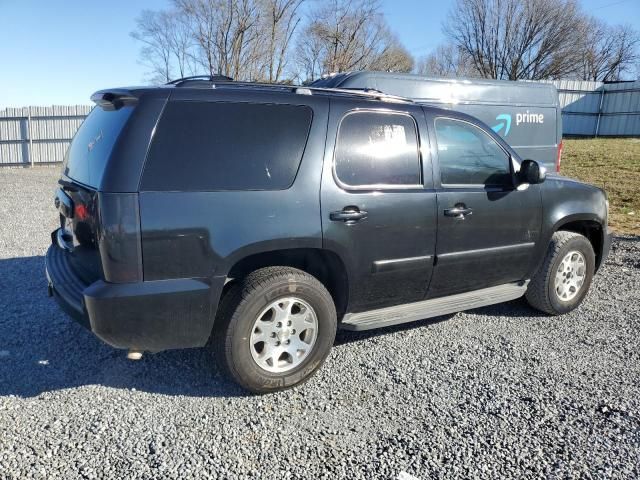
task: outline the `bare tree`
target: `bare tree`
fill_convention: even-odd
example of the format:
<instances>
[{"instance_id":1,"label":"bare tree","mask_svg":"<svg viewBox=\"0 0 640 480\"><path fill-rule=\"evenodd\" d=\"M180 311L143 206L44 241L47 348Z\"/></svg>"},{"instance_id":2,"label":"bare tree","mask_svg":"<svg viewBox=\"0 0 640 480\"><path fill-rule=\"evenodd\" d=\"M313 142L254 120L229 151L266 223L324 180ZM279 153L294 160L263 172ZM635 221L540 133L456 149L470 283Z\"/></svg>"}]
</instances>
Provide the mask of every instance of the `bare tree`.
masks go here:
<instances>
[{"instance_id":1,"label":"bare tree","mask_svg":"<svg viewBox=\"0 0 640 480\"><path fill-rule=\"evenodd\" d=\"M193 49L195 45L191 33L191 29L187 18L186 18L174 10L170 12L170 27L167 31L171 51L175 60L178 76L181 78L195 73L195 61Z\"/></svg>"},{"instance_id":2,"label":"bare tree","mask_svg":"<svg viewBox=\"0 0 640 480\"><path fill-rule=\"evenodd\" d=\"M298 64L302 66L303 73L307 79L313 79L324 73L377 68L396 71L410 71L413 66L413 59L391 32L381 13L379 0L330 0L320 5L310 13L310 20L300 37Z\"/></svg>"},{"instance_id":3,"label":"bare tree","mask_svg":"<svg viewBox=\"0 0 640 480\"><path fill-rule=\"evenodd\" d=\"M305 0L175 0L176 5L191 27L194 40L198 47L197 61L212 74L223 74L237 79L276 82L281 80L288 62L289 47L300 20L299 10Z\"/></svg>"},{"instance_id":4,"label":"bare tree","mask_svg":"<svg viewBox=\"0 0 640 480\"><path fill-rule=\"evenodd\" d=\"M573 74L581 56L580 48L586 29L586 24L575 0L457 0L444 26L445 33L458 48L471 59L473 66L481 77L503 79L538 79L557 78Z\"/></svg>"},{"instance_id":5,"label":"bare tree","mask_svg":"<svg viewBox=\"0 0 640 480\"><path fill-rule=\"evenodd\" d=\"M401 43L393 33L387 31L386 38L386 46L377 53L371 61L365 68L372 70L391 72L411 72L414 68L414 58Z\"/></svg>"},{"instance_id":6,"label":"bare tree","mask_svg":"<svg viewBox=\"0 0 640 480\"><path fill-rule=\"evenodd\" d=\"M241 79L251 79L257 74L258 26L260 18L260 11L257 0L175 0L176 7L191 28L191 33L199 50L195 58L200 65L207 69L210 74L220 74Z\"/></svg>"},{"instance_id":7,"label":"bare tree","mask_svg":"<svg viewBox=\"0 0 640 480\"><path fill-rule=\"evenodd\" d=\"M173 78L176 69L182 77L188 68L188 54L189 46L188 35L176 12L172 11L158 11L144 10L136 20L137 29L130 35L143 44L141 55L142 63L149 67L152 81L163 83Z\"/></svg>"},{"instance_id":8,"label":"bare tree","mask_svg":"<svg viewBox=\"0 0 640 480\"><path fill-rule=\"evenodd\" d=\"M295 57L298 71L297 76L299 82L312 82L321 76L323 72L323 66L325 46L321 38L315 35L309 35L309 29L307 26L304 30L298 42L296 58Z\"/></svg>"},{"instance_id":9,"label":"bare tree","mask_svg":"<svg viewBox=\"0 0 640 480\"><path fill-rule=\"evenodd\" d=\"M579 73L582 79L597 81L620 80L626 72L632 72L635 65L640 58L638 51L640 44L640 38L637 32L629 26L610 26L595 18L588 18L582 62Z\"/></svg>"},{"instance_id":10,"label":"bare tree","mask_svg":"<svg viewBox=\"0 0 640 480\"><path fill-rule=\"evenodd\" d=\"M263 76L264 81L273 82L281 81L289 60L288 54L290 45L295 32L302 19L299 12L304 0L262 0L261 7L264 14L260 33L262 38L260 42L264 47L263 57L265 61Z\"/></svg>"},{"instance_id":11,"label":"bare tree","mask_svg":"<svg viewBox=\"0 0 640 480\"><path fill-rule=\"evenodd\" d=\"M170 10L146 11L138 18L136 31L131 35L143 43L142 56L157 80L164 81L193 72L198 69L211 74L222 74L241 80L255 80L271 82L291 81L293 77L312 79L324 72L342 71L368 68L389 71L412 71L413 59L389 28L381 13L378 0L328 0L318 4L312 9L294 55L291 48L303 20L301 13L305 0L173 0L173 6Z\"/></svg>"},{"instance_id":12,"label":"bare tree","mask_svg":"<svg viewBox=\"0 0 640 480\"><path fill-rule=\"evenodd\" d=\"M463 52L460 48L450 42L439 46L430 54L420 60L417 68L417 72L424 75L442 76L449 77L477 77L479 73L475 69L469 56Z\"/></svg>"}]
</instances>

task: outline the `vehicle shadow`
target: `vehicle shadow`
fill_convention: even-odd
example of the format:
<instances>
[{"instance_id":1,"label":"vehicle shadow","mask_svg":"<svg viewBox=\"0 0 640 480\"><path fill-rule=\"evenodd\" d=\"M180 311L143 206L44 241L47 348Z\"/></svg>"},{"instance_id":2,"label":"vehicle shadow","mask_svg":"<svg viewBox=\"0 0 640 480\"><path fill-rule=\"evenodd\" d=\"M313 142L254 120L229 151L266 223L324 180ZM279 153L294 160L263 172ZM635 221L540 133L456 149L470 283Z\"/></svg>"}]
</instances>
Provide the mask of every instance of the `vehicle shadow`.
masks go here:
<instances>
[{"instance_id":1,"label":"vehicle shadow","mask_svg":"<svg viewBox=\"0 0 640 480\"><path fill-rule=\"evenodd\" d=\"M28 397L59 390L87 385L97 385L177 396L247 396L246 392L222 375L208 349L191 349L148 354L138 361L126 360L124 350L113 349L64 314L53 299L47 296L43 256L0 259L0 396L14 395Z\"/></svg>"},{"instance_id":2,"label":"vehicle shadow","mask_svg":"<svg viewBox=\"0 0 640 480\"><path fill-rule=\"evenodd\" d=\"M47 296L43 256L0 259L0 396L14 395L28 397L47 392L87 385L102 385L116 388L137 390L175 396L220 396L225 397L246 396L247 392L225 377L208 349L192 349L146 354L142 360L135 362L125 359L125 352L108 346L63 313L54 300ZM335 342L336 346L362 341L389 333L408 331L434 325L453 318L457 313L434 318L380 329L358 332L339 330ZM520 317L525 321L535 321L547 316L529 307L523 299L467 311L466 315ZM640 237L616 237L617 242L639 242Z\"/></svg>"},{"instance_id":3,"label":"vehicle shadow","mask_svg":"<svg viewBox=\"0 0 640 480\"><path fill-rule=\"evenodd\" d=\"M54 300L47 295L43 256L0 259L0 396L14 395L24 397L36 396L42 393L89 385L101 385L122 389L129 389L175 396L230 397L247 395L247 393L223 375L212 354L208 349L189 349L147 354L139 361L128 361L123 350L113 349L63 313ZM359 332L339 331L336 340L336 346L364 340L392 332L405 331L439 323L455 315L447 315L431 319L380 329Z\"/></svg>"}]
</instances>

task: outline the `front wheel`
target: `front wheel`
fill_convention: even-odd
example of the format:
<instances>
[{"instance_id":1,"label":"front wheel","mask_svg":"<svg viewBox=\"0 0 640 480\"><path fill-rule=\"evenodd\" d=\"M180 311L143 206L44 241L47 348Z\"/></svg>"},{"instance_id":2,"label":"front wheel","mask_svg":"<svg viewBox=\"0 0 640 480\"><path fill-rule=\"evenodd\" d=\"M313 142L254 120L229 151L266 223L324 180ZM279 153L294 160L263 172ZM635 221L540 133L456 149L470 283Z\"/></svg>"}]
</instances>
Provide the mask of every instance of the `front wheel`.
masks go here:
<instances>
[{"instance_id":1,"label":"front wheel","mask_svg":"<svg viewBox=\"0 0 640 480\"><path fill-rule=\"evenodd\" d=\"M531 306L551 315L557 315L570 312L579 306L587 294L592 281L595 269L595 256L592 245L586 237L574 232L560 231L553 234L544 262L532 279L526 293L526 299Z\"/></svg>"},{"instance_id":2,"label":"front wheel","mask_svg":"<svg viewBox=\"0 0 640 480\"><path fill-rule=\"evenodd\" d=\"M230 288L222 300L216 322L217 327L215 347L220 361L239 384L252 392L263 393L291 387L308 379L322 364L328 355L335 339L337 321L335 307L331 296L324 286L314 277L297 269L281 267L268 267L253 272Z\"/></svg>"}]
</instances>

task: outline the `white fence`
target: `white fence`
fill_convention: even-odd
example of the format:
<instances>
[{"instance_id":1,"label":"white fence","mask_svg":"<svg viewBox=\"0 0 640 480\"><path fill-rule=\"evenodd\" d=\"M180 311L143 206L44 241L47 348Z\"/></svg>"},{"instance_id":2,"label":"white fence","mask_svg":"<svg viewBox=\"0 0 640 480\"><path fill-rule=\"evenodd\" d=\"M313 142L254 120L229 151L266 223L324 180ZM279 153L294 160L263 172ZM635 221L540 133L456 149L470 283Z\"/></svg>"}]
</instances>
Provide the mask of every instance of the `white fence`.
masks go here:
<instances>
[{"instance_id":1,"label":"white fence","mask_svg":"<svg viewBox=\"0 0 640 480\"><path fill-rule=\"evenodd\" d=\"M0 166L11 165L29 165L61 162L68 146L77 129L90 111L91 106L62 106L40 107L10 108L0 111Z\"/></svg>"},{"instance_id":2,"label":"white fence","mask_svg":"<svg viewBox=\"0 0 640 480\"><path fill-rule=\"evenodd\" d=\"M604 84L600 82L591 82L567 80L552 81L558 90L562 109L564 135L573 136L640 136L640 81ZM91 110L89 105L11 108L0 111L0 166L45 164L61 162L68 146L76 130Z\"/></svg>"}]
</instances>

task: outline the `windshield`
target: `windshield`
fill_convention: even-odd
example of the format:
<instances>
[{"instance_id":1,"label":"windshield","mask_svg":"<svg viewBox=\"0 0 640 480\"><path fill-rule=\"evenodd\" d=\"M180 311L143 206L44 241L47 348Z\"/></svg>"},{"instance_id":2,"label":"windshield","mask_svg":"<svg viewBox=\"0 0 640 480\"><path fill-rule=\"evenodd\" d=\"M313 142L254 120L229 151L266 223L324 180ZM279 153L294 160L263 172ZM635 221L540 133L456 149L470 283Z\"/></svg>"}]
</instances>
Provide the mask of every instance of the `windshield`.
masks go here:
<instances>
[{"instance_id":1,"label":"windshield","mask_svg":"<svg viewBox=\"0 0 640 480\"><path fill-rule=\"evenodd\" d=\"M80 127L66 153L63 166L63 174L74 180L88 186L95 188L99 187L110 154L117 139L134 107L125 107L112 111L103 110L99 107L95 107Z\"/></svg>"}]
</instances>

